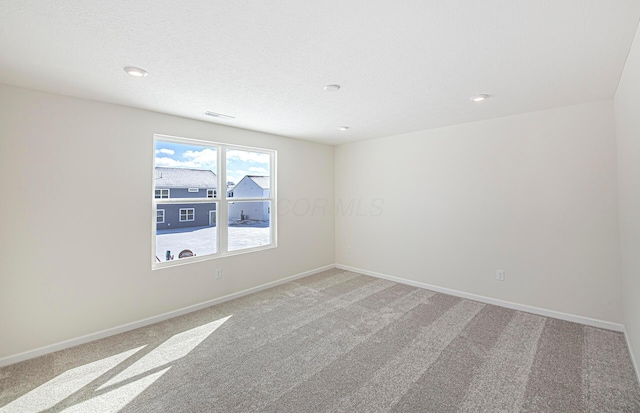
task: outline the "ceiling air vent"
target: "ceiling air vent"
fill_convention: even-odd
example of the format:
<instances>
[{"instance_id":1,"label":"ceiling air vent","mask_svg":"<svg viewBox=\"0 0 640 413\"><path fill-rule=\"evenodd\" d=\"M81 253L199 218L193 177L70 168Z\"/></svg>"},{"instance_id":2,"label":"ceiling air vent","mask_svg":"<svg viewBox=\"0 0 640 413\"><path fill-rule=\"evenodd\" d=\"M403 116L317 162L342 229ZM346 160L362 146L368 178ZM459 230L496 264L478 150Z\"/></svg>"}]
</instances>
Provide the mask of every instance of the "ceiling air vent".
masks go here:
<instances>
[{"instance_id":1,"label":"ceiling air vent","mask_svg":"<svg viewBox=\"0 0 640 413\"><path fill-rule=\"evenodd\" d=\"M210 111L207 111L203 114L205 115L218 118L225 119L235 119L235 117L233 116L223 114Z\"/></svg>"}]
</instances>

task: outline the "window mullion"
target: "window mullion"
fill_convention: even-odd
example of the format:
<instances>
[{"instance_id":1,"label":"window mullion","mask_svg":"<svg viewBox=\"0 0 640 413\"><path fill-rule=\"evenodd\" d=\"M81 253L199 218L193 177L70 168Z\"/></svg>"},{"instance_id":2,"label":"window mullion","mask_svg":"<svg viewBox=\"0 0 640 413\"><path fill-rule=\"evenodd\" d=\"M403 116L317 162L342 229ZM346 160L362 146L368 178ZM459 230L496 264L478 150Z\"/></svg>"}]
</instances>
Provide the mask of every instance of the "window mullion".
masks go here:
<instances>
[{"instance_id":1,"label":"window mullion","mask_svg":"<svg viewBox=\"0 0 640 413\"><path fill-rule=\"evenodd\" d=\"M220 180L220 184L219 197L220 201L219 206L218 235L219 251L223 254L228 252L228 203L226 187L227 180L226 161L226 146L221 146L219 150L219 160L218 164Z\"/></svg>"}]
</instances>

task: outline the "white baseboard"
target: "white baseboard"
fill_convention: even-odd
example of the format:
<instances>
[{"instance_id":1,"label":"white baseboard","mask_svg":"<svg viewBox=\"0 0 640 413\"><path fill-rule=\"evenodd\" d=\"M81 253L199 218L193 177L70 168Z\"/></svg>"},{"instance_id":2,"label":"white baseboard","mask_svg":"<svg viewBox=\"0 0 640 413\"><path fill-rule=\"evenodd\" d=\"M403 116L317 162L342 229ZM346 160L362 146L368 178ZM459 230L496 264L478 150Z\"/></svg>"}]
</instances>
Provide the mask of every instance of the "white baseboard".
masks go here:
<instances>
[{"instance_id":1,"label":"white baseboard","mask_svg":"<svg viewBox=\"0 0 640 413\"><path fill-rule=\"evenodd\" d=\"M624 334L626 341L627 346L631 359L636 375L636 380L640 381L640 370L633 352L633 348L630 343L628 335L626 331L626 328L624 328Z\"/></svg>"},{"instance_id":2,"label":"white baseboard","mask_svg":"<svg viewBox=\"0 0 640 413\"><path fill-rule=\"evenodd\" d=\"M258 286L204 302L137 321L116 327L107 329L72 339L60 342L6 357L0 358L0 367L8 365L79 345L149 325L182 315L212 306L289 282L301 278L330 269L335 268L335 264L322 267L311 270Z\"/></svg>"},{"instance_id":3,"label":"white baseboard","mask_svg":"<svg viewBox=\"0 0 640 413\"><path fill-rule=\"evenodd\" d=\"M342 269L363 274L429 290L480 302L499 306L543 316L550 317L596 327L620 332L624 332L624 328L622 324L614 323L606 321L559 312L492 298L436 286L380 273L340 264L335 264L336 268Z\"/></svg>"},{"instance_id":4,"label":"white baseboard","mask_svg":"<svg viewBox=\"0 0 640 413\"><path fill-rule=\"evenodd\" d=\"M0 367L41 356L47 354L146 326L241 297L330 269L337 268L417 287L476 301L563 320L624 333L637 376L640 378L640 372L623 325L595 319L535 307L468 293L415 281L354 267L338 264L334 264L314 269L275 281L187 307L116 327L104 330L21 353L0 358Z\"/></svg>"}]
</instances>

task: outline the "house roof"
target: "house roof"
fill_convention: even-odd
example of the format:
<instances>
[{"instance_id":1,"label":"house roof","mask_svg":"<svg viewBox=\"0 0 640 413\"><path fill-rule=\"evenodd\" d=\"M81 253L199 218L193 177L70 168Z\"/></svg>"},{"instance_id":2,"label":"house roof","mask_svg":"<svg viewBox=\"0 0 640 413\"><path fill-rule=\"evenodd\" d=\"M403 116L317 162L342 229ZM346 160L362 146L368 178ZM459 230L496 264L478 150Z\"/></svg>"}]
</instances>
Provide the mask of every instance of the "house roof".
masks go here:
<instances>
[{"instance_id":1,"label":"house roof","mask_svg":"<svg viewBox=\"0 0 640 413\"><path fill-rule=\"evenodd\" d=\"M200 188L217 189L217 178L216 174L209 170L161 167L155 167L155 188Z\"/></svg>"},{"instance_id":2,"label":"house roof","mask_svg":"<svg viewBox=\"0 0 640 413\"><path fill-rule=\"evenodd\" d=\"M263 189L270 189L270 178L269 176L265 176L247 175L246 178L248 178L252 180L259 186Z\"/></svg>"}]
</instances>

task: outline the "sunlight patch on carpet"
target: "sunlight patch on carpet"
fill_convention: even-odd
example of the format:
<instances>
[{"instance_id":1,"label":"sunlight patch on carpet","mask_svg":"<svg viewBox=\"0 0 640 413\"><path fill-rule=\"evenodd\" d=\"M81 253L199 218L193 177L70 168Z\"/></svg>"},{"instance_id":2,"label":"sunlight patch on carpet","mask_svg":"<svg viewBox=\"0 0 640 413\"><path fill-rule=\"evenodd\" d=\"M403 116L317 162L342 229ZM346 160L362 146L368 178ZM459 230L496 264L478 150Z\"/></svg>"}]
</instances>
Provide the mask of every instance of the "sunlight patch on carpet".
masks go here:
<instances>
[{"instance_id":1,"label":"sunlight patch on carpet","mask_svg":"<svg viewBox=\"0 0 640 413\"><path fill-rule=\"evenodd\" d=\"M110 370L135 353L146 346L143 346L106 358L68 370L10 403L0 409L0 413L7 413L33 411L41 411L50 408L79 390Z\"/></svg>"},{"instance_id":2,"label":"sunlight patch on carpet","mask_svg":"<svg viewBox=\"0 0 640 413\"><path fill-rule=\"evenodd\" d=\"M100 390L148 372L162 366L175 361L185 356L189 353L232 316L229 316L210 323L182 332L173 336L129 367L98 388Z\"/></svg>"},{"instance_id":3,"label":"sunlight patch on carpet","mask_svg":"<svg viewBox=\"0 0 640 413\"><path fill-rule=\"evenodd\" d=\"M62 411L64 413L85 413L90 412L115 413L119 411L151 385L172 367L168 367L160 371L137 380L95 397L72 406Z\"/></svg>"}]
</instances>

